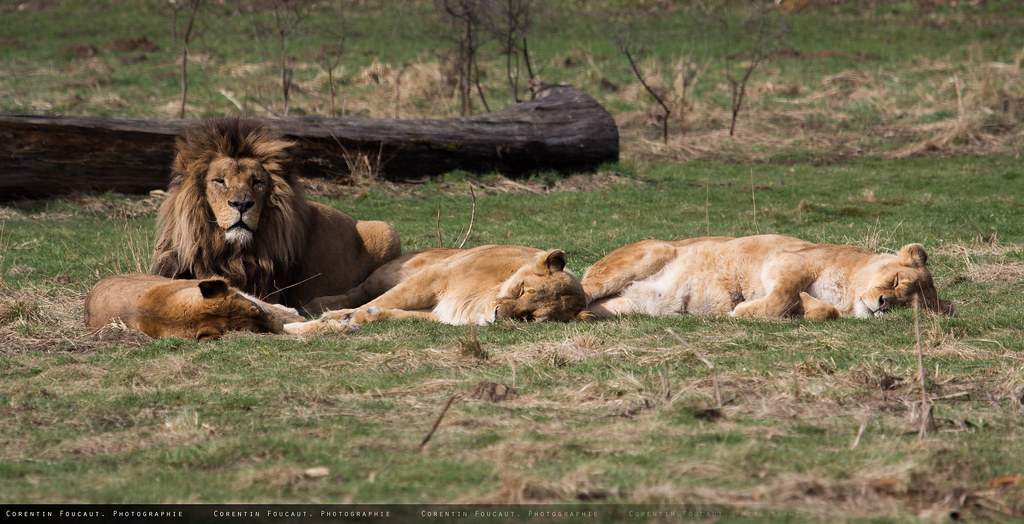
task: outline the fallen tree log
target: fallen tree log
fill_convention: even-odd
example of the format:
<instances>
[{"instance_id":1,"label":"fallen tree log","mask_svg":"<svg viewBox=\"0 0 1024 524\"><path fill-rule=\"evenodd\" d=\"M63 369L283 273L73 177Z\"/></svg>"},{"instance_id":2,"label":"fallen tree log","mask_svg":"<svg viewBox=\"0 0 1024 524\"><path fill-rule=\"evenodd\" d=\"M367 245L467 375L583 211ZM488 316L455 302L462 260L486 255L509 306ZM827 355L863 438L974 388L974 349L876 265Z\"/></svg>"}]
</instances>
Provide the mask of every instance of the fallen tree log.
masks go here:
<instances>
[{"instance_id":1,"label":"fallen tree log","mask_svg":"<svg viewBox=\"0 0 1024 524\"><path fill-rule=\"evenodd\" d=\"M294 117L267 119L274 127L297 142L296 163L301 175L346 179L354 165L368 165L386 180L410 180L460 169L471 172L499 172L513 177L540 170L577 171L618 159L618 131L610 114L591 97L569 86L556 86L543 92L534 100L515 104L496 112L470 117L443 119L349 119ZM176 134L191 122L118 119L114 118L0 115L0 199L45 197L73 191L109 190L135 194L166 187Z\"/></svg>"}]
</instances>

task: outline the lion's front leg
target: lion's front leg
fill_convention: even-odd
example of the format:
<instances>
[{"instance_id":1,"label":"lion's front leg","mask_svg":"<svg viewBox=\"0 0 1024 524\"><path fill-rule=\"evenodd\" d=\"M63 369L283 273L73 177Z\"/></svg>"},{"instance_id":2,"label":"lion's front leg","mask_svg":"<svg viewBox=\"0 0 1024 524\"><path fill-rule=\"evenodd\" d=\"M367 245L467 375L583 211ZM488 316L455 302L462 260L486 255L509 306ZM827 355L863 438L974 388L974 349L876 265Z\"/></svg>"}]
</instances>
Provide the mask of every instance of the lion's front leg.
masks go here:
<instances>
[{"instance_id":1,"label":"lion's front leg","mask_svg":"<svg viewBox=\"0 0 1024 524\"><path fill-rule=\"evenodd\" d=\"M767 296L739 303L730 314L739 317L767 318L778 317L804 317L804 303L801 294L813 280L812 274L804 268L802 256L794 255L787 255L780 258L762 269L760 277Z\"/></svg>"},{"instance_id":2,"label":"lion's front leg","mask_svg":"<svg viewBox=\"0 0 1024 524\"><path fill-rule=\"evenodd\" d=\"M598 299L588 305L587 309L599 318L604 318L622 316L640 312L634 301L628 298L619 296Z\"/></svg>"},{"instance_id":3,"label":"lion's front leg","mask_svg":"<svg viewBox=\"0 0 1024 524\"><path fill-rule=\"evenodd\" d=\"M840 317L838 309L831 304L816 298L805 292L801 292L800 296L803 312L803 318L811 320L834 320Z\"/></svg>"}]
</instances>

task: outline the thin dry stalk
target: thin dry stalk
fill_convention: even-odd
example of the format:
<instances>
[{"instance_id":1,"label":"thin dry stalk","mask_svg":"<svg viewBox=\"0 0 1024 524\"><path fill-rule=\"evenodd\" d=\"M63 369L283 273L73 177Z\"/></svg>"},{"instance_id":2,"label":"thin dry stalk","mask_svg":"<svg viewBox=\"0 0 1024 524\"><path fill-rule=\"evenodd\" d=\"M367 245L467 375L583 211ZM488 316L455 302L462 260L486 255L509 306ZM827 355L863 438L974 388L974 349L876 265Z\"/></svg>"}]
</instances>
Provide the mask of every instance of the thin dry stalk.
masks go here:
<instances>
[{"instance_id":1,"label":"thin dry stalk","mask_svg":"<svg viewBox=\"0 0 1024 524\"><path fill-rule=\"evenodd\" d=\"M475 219L476 204L476 200L475 193L471 185L470 189L472 200L472 206L470 223L465 235L458 247L460 249L462 249L468 239L473 227Z\"/></svg>"},{"instance_id":2,"label":"thin dry stalk","mask_svg":"<svg viewBox=\"0 0 1024 524\"><path fill-rule=\"evenodd\" d=\"M0 289L2 289L4 285L4 268L5 258L4 253L5 249L4 242L4 236L6 220L2 222L0 222Z\"/></svg>"},{"instance_id":3,"label":"thin dry stalk","mask_svg":"<svg viewBox=\"0 0 1024 524\"><path fill-rule=\"evenodd\" d=\"M422 441L419 447L420 451L424 451L425 447L436 431L443 418L455 400L461 398L461 395L456 394L449 397L447 402L428 433Z\"/></svg>"},{"instance_id":4,"label":"thin dry stalk","mask_svg":"<svg viewBox=\"0 0 1024 524\"><path fill-rule=\"evenodd\" d=\"M750 168L751 192L752 199L753 217L755 228L756 233L760 235L757 219L756 205L755 190L753 172L752 168Z\"/></svg>"},{"instance_id":5,"label":"thin dry stalk","mask_svg":"<svg viewBox=\"0 0 1024 524\"><path fill-rule=\"evenodd\" d=\"M919 302L915 296L914 303L914 325L916 340L916 345L918 360L918 365L921 382L921 424L919 432L919 440L925 439L927 435L927 429L931 414L931 407L928 402L925 372L923 362L923 354L921 342L921 337L919 321L920 311Z\"/></svg>"},{"instance_id":6,"label":"thin dry stalk","mask_svg":"<svg viewBox=\"0 0 1024 524\"><path fill-rule=\"evenodd\" d=\"M706 193L705 212L706 230L706 235L711 237L710 228L710 222L709 209L710 205L709 188L710 185L709 176L706 172L706 179L705 183Z\"/></svg>"},{"instance_id":7,"label":"thin dry stalk","mask_svg":"<svg viewBox=\"0 0 1024 524\"><path fill-rule=\"evenodd\" d=\"M666 331L680 342L685 348L691 352L711 370L713 381L713 385L716 404L716 408L721 408L723 404L716 370L714 365L681 337L670 328L666 328Z\"/></svg>"},{"instance_id":8,"label":"thin dry stalk","mask_svg":"<svg viewBox=\"0 0 1024 524\"><path fill-rule=\"evenodd\" d=\"M440 225L440 210L441 212L440 204L437 205L436 222L436 230L438 242L438 247L440 248L444 247L443 244L443 239L441 234Z\"/></svg>"},{"instance_id":9,"label":"thin dry stalk","mask_svg":"<svg viewBox=\"0 0 1024 524\"><path fill-rule=\"evenodd\" d=\"M869 419L866 418L862 423L859 428L854 441L849 449L854 449L858 446L863 433L865 430L868 423Z\"/></svg>"},{"instance_id":10,"label":"thin dry stalk","mask_svg":"<svg viewBox=\"0 0 1024 524\"><path fill-rule=\"evenodd\" d=\"M670 401L672 396L671 389L671 385L669 375L668 362L664 360L663 366L665 397L664 395L665 401Z\"/></svg>"}]
</instances>

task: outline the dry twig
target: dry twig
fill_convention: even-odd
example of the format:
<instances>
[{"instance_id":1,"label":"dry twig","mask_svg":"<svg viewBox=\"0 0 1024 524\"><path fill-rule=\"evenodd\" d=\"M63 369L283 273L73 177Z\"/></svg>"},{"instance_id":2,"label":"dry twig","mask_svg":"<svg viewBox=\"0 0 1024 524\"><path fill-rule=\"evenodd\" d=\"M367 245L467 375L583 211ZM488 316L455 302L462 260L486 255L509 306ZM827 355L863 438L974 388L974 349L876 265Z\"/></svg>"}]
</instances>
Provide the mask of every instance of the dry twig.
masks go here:
<instances>
[{"instance_id":1,"label":"dry twig","mask_svg":"<svg viewBox=\"0 0 1024 524\"><path fill-rule=\"evenodd\" d=\"M462 241L457 248L462 249L468 239L473 227L475 219L476 201L475 192L470 184L470 190L472 198L472 206L470 223L465 235Z\"/></svg>"},{"instance_id":2,"label":"dry twig","mask_svg":"<svg viewBox=\"0 0 1024 524\"><path fill-rule=\"evenodd\" d=\"M422 441L419 447L420 451L424 451L425 447L436 431L443 418L455 400L460 399L462 395L457 394L450 396L450 397L428 433Z\"/></svg>"}]
</instances>

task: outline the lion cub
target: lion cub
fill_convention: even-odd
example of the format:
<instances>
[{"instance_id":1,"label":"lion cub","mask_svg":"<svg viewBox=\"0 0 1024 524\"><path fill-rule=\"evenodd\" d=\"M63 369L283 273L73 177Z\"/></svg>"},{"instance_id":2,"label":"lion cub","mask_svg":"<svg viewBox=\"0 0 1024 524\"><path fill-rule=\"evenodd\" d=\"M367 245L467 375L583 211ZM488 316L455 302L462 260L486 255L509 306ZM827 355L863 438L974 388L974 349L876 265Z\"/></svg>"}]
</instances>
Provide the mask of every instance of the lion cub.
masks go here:
<instances>
[{"instance_id":1,"label":"lion cub","mask_svg":"<svg viewBox=\"0 0 1024 524\"><path fill-rule=\"evenodd\" d=\"M131 274L107 277L96 283L90 291L85 301L85 323L88 328L101 328L116 317L128 326L139 330L154 338L174 336L198 340L219 338L231 330L277 333L283 332L283 323L303 320L294 310L277 305L267 304L232 287L222 278L213 278L202 280L172 279L149 274Z\"/></svg>"},{"instance_id":2,"label":"lion cub","mask_svg":"<svg viewBox=\"0 0 1024 524\"><path fill-rule=\"evenodd\" d=\"M951 302L939 300L927 263L927 253L921 244L907 244L896 254L876 254L856 246L813 243L782 235L759 235L746 237L708 237L675 241L647 240L621 247L611 252L586 271L582 283L589 301L589 309L599 317L639 313L662 316L682 314L727 314L744 317L798 317L822 320L843 317L873 317L918 300L924 308L951 315L953 308Z\"/></svg>"},{"instance_id":3,"label":"lion cub","mask_svg":"<svg viewBox=\"0 0 1024 524\"><path fill-rule=\"evenodd\" d=\"M286 333L301 334L332 330L387 318L424 318L450 324L481 324L506 319L545 321L589 320L594 316L585 309L586 301L578 277L565 269L565 254L560 250L543 251L522 246L487 245L469 249L433 248L407 253L377 269L359 286L345 294L317 299L306 305L305 310L313 312L329 310L316 320L285 325Z\"/></svg>"}]
</instances>

